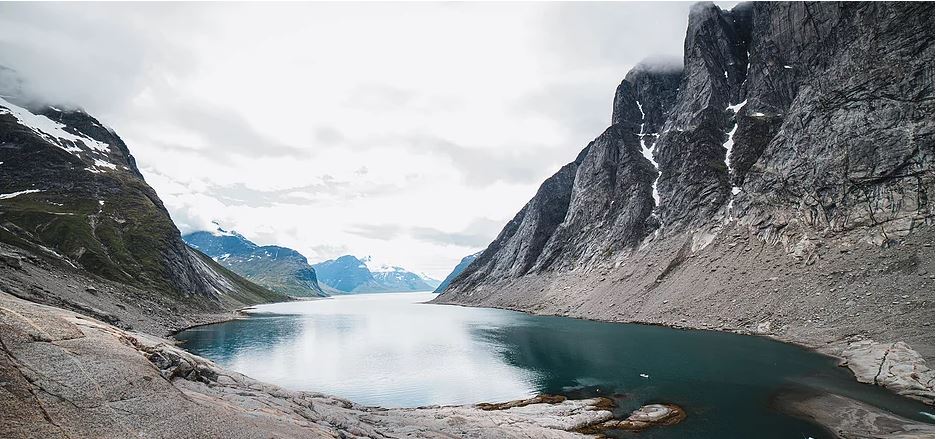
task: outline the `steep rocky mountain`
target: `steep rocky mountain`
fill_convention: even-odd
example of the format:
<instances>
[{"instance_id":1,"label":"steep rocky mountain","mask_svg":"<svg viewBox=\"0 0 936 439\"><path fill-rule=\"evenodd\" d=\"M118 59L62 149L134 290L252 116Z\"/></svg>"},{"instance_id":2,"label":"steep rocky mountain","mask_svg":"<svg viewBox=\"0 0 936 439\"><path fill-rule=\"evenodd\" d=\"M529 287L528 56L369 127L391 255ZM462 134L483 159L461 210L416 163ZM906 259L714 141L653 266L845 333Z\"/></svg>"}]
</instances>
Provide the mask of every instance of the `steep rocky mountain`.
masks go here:
<instances>
[{"instance_id":1,"label":"steep rocky mountain","mask_svg":"<svg viewBox=\"0 0 936 439\"><path fill-rule=\"evenodd\" d=\"M544 313L768 334L838 353L855 340L906 341L932 364L933 356L934 31L933 3L755 3L724 10L708 2L691 8L681 70L646 62L633 68L618 87L613 100L611 124L570 163L546 180L528 203L437 301L513 308ZM932 380L919 384L932 396Z\"/></svg>"},{"instance_id":2,"label":"steep rocky mountain","mask_svg":"<svg viewBox=\"0 0 936 439\"><path fill-rule=\"evenodd\" d=\"M0 249L17 269L4 275L1 284L17 295L113 320L122 315L137 319L131 309L138 309L146 319L170 318L183 313L211 313L257 303L286 299L283 295L269 291L245 280L220 266L209 258L185 245L158 196L144 180L127 146L114 132L83 111L59 109L55 107L27 108L0 97ZM56 284L69 276L74 276L75 281L61 281L63 289L44 288L44 279ZM78 286L77 278L88 287Z\"/></svg>"},{"instance_id":3,"label":"steep rocky mountain","mask_svg":"<svg viewBox=\"0 0 936 439\"><path fill-rule=\"evenodd\" d=\"M316 273L305 257L295 250L277 246L258 246L238 233L223 230L220 227L212 231L198 231L183 236L183 240L190 246L206 254L217 262L238 274L254 282L275 292L295 297L323 297L327 296L318 283Z\"/></svg>"},{"instance_id":4,"label":"steep rocky mountain","mask_svg":"<svg viewBox=\"0 0 936 439\"><path fill-rule=\"evenodd\" d=\"M428 291L433 290L433 286L421 276L399 267L383 266L368 267L369 258L360 259L350 255L345 255L333 260L324 261L313 265L318 275L319 282L324 286L327 291L340 294L350 293L395 292Z\"/></svg>"},{"instance_id":5,"label":"steep rocky mountain","mask_svg":"<svg viewBox=\"0 0 936 439\"><path fill-rule=\"evenodd\" d=\"M453 280L461 274L482 252L479 252L462 258L450 274L448 274L442 282L438 284L433 292L439 293L443 292Z\"/></svg>"}]
</instances>

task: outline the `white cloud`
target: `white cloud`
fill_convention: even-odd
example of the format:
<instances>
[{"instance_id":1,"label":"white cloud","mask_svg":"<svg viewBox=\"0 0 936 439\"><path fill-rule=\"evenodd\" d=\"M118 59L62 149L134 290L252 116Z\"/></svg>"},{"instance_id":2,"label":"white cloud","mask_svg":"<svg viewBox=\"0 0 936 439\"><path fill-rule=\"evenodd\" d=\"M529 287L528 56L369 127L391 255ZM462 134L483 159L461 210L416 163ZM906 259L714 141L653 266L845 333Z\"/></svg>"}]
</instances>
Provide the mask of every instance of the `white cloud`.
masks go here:
<instances>
[{"instance_id":1,"label":"white cloud","mask_svg":"<svg viewBox=\"0 0 936 439\"><path fill-rule=\"evenodd\" d=\"M21 73L23 91L40 100L83 107L121 134L182 231L208 227L213 219L259 242L294 247L314 261L344 254L365 255L442 278L463 256L481 249L533 194L541 181L571 159L608 123L613 90L631 65L655 53L680 55L689 3L476 3L236 3L232 4L0 3L0 63Z\"/></svg>"}]
</instances>

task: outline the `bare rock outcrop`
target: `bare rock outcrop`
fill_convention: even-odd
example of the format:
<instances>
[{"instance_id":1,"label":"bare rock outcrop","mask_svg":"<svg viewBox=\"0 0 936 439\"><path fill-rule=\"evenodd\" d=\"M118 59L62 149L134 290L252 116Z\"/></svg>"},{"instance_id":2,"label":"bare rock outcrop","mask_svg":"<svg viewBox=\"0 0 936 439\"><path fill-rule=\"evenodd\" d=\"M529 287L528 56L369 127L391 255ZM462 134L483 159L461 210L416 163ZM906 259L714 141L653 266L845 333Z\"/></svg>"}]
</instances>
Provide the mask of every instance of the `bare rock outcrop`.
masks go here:
<instances>
[{"instance_id":1,"label":"bare rock outcrop","mask_svg":"<svg viewBox=\"0 0 936 439\"><path fill-rule=\"evenodd\" d=\"M934 397L933 389L934 371L926 363L920 354L910 348L907 344L902 342L890 343L879 343L869 340L851 343L842 353L844 363L855 375L858 381L880 385L901 394L932 404Z\"/></svg>"}]
</instances>

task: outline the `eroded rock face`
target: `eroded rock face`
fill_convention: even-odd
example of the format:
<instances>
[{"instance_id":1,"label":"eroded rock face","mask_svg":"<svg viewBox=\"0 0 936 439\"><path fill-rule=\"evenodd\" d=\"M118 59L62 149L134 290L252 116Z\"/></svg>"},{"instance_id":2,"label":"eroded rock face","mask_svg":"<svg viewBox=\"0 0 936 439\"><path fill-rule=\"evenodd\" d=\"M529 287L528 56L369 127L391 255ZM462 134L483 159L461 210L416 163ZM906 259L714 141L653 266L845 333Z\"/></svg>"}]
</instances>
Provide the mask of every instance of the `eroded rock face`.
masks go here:
<instances>
[{"instance_id":1,"label":"eroded rock face","mask_svg":"<svg viewBox=\"0 0 936 439\"><path fill-rule=\"evenodd\" d=\"M660 210L661 219L668 229L698 225L709 221L728 201L731 189L726 165L724 144L730 127L730 115L726 108L738 100L737 96L746 75L747 55L746 41L750 33L748 16L751 9L746 5L731 11L725 11L710 3L700 3L693 6L690 16L684 51L685 69L676 99L658 140L655 153L661 172L658 184L661 199Z\"/></svg>"},{"instance_id":2,"label":"eroded rock face","mask_svg":"<svg viewBox=\"0 0 936 439\"><path fill-rule=\"evenodd\" d=\"M569 268L601 258L639 243L654 227L648 220L653 209L652 184L657 174L652 164L641 155L638 134L639 125L625 121L610 127L589 145L587 153L577 168L569 204L563 219L550 236L535 266L538 271L562 268Z\"/></svg>"},{"instance_id":3,"label":"eroded rock face","mask_svg":"<svg viewBox=\"0 0 936 439\"><path fill-rule=\"evenodd\" d=\"M479 286L493 276L503 276L518 277L527 273L536 263L545 245L566 215L572 195L572 189L577 169L589 151L588 147L581 152L576 160L562 168L542 184L534 197L505 227L490 245L453 282L464 286Z\"/></svg>"},{"instance_id":4,"label":"eroded rock face","mask_svg":"<svg viewBox=\"0 0 936 439\"><path fill-rule=\"evenodd\" d=\"M765 232L795 237L814 231L821 233L851 233L881 245L908 233L912 227L932 222L933 190L933 55L932 4L857 4L838 7L804 3L785 3L754 8L755 26L763 26L767 32L754 32L749 77L734 150L742 156L739 178L745 183L736 204L740 220Z\"/></svg>"}]
</instances>

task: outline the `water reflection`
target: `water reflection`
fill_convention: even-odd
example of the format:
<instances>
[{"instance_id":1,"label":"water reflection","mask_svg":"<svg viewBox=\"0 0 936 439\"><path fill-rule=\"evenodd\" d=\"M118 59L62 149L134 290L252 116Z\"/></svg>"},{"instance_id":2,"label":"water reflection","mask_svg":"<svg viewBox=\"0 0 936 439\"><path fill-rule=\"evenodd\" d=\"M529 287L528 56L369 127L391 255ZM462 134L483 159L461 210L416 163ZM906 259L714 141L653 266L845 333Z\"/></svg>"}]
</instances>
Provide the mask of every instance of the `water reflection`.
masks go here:
<instances>
[{"instance_id":1,"label":"water reflection","mask_svg":"<svg viewBox=\"0 0 936 439\"><path fill-rule=\"evenodd\" d=\"M479 310L467 313L458 308L415 304L430 299L432 294L380 294L380 300L373 300L371 296L344 296L320 301L269 305L257 308L268 315L186 331L177 337L187 342L183 347L252 377L293 389L311 390L339 395L363 404L390 406L416 406L438 404L461 404L522 398L536 394L535 373L503 361L501 347L475 335L478 331L511 325L515 313L495 310Z\"/></svg>"},{"instance_id":2,"label":"water reflection","mask_svg":"<svg viewBox=\"0 0 936 439\"><path fill-rule=\"evenodd\" d=\"M541 393L560 393L577 397L600 395L615 398L622 413L649 402L673 402L685 407L690 417L680 425L641 433L642 438L671 437L831 437L828 433L804 421L788 417L770 406L779 394L804 387L845 394L918 420L925 407L872 386L860 384L829 358L771 340L715 332L683 331L651 326L611 324L555 317L535 316L500 310L420 304L434 295L409 293L337 297L318 301L268 305L257 308L265 314L245 320L193 329L179 335L188 349L255 378L290 388L335 394L367 405L412 406L443 404L461 404L518 399Z\"/></svg>"}]
</instances>

